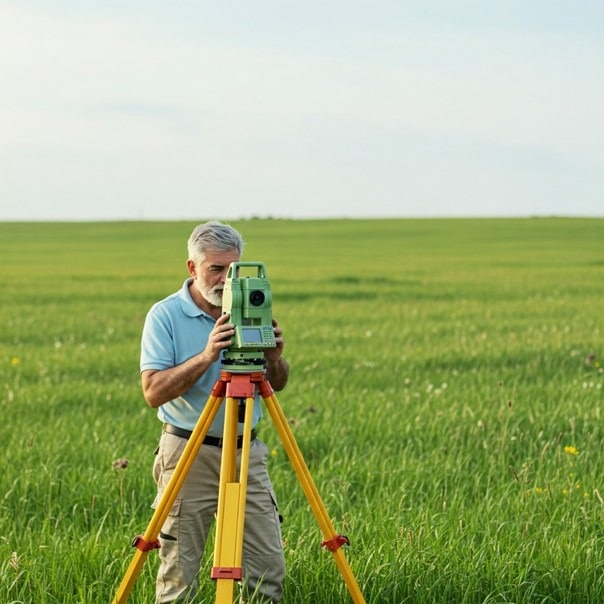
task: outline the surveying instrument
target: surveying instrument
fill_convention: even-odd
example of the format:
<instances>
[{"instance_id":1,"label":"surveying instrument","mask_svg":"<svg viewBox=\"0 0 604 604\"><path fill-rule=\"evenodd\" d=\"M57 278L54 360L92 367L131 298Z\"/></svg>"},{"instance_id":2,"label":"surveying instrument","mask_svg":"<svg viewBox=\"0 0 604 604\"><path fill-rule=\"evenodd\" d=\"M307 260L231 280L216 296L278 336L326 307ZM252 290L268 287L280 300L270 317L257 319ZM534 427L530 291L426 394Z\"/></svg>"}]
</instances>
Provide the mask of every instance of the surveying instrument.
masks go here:
<instances>
[{"instance_id":1,"label":"surveying instrument","mask_svg":"<svg viewBox=\"0 0 604 604\"><path fill-rule=\"evenodd\" d=\"M225 400L225 414L213 564L210 577L216 581L216 604L233 604L235 583L243 580L242 559L246 498L254 402L257 392L261 396L278 433L324 538L320 545L331 552L347 587L354 604L366 604L342 550L342 545L350 545L347 537L336 533L281 407L267 378L263 350L276 347L272 323L271 291L264 264L260 262L234 262L229 265L223 293L222 313L230 313L235 332L222 360L222 370L150 521L144 533L134 538L132 545L136 550L112 604L125 604L149 552L160 547L158 536L188 472L221 405ZM238 423L243 420L240 464L237 473L237 451ZM251 271L252 275L242 276L243 271Z\"/></svg>"}]
</instances>

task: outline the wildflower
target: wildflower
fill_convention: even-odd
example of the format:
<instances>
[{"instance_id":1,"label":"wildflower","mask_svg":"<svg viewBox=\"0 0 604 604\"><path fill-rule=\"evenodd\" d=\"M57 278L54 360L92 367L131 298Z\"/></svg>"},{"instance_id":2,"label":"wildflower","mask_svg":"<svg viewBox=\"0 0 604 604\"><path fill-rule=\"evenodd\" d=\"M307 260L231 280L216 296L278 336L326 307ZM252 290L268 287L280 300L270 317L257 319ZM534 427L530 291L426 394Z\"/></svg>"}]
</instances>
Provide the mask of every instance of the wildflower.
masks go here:
<instances>
[{"instance_id":1,"label":"wildflower","mask_svg":"<svg viewBox=\"0 0 604 604\"><path fill-rule=\"evenodd\" d=\"M117 470L120 469L124 469L128 467L128 460L125 458L119 458L121 459L114 460L112 464L112 467Z\"/></svg>"},{"instance_id":2,"label":"wildflower","mask_svg":"<svg viewBox=\"0 0 604 604\"><path fill-rule=\"evenodd\" d=\"M21 364L19 363L21 362L19 357L12 357L10 362L11 364L11 366L15 367Z\"/></svg>"},{"instance_id":3,"label":"wildflower","mask_svg":"<svg viewBox=\"0 0 604 604\"><path fill-rule=\"evenodd\" d=\"M125 470L128 466L128 460L125 458L120 458L113 461L112 466L118 477L118 485L120 498L123 498L124 492L124 473L119 470Z\"/></svg>"},{"instance_id":4,"label":"wildflower","mask_svg":"<svg viewBox=\"0 0 604 604\"><path fill-rule=\"evenodd\" d=\"M271 451L271 455L272 457L276 457L278 453L276 449L272 449Z\"/></svg>"},{"instance_id":5,"label":"wildflower","mask_svg":"<svg viewBox=\"0 0 604 604\"><path fill-rule=\"evenodd\" d=\"M569 455L574 456L578 455L579 453L576 447L574 446L568 445L564 447L564 451Z\"/></svg>"},{"instance_id":6,"label":"wildflower","mask_svg":"<svg viewBox=\"0 0 604 604\"><path fill-rule=\"evenodd\" d=\"M535 487L534 489L534 493L538 495L545 493L545 489L540 487Z\"/></svg>"}]
</instances>

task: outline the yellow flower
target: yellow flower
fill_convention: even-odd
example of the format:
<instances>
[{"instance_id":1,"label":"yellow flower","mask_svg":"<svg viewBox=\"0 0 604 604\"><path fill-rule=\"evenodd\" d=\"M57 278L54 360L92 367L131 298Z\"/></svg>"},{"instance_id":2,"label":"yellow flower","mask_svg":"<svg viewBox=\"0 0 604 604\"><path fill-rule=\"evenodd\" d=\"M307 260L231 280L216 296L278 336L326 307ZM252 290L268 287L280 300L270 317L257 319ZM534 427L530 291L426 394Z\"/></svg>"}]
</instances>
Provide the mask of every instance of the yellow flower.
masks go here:
<instances>
[{"instance_id":1,"label":"yellow flower","mask_svg":"<svg viewBox=\"0 0 604 604\"><path fill-rule=\"evenodd\" d=\"M576 447L568 445L564 447L564 451L569 455L578 455L579 453Z\"/></svg>"},{"instance_id":2,"label":"yellow flower","mask_svg":"<svg viewBox=\"0 0 604 604\"><path fill-rule=\"evenodd\" d=\"M272 449L271 454L272 457L276 457L277 455L278 454L276 449Z\"/></svg>"},{"instance_id":3,"label":"yellow flower","mask_svg":"<svg viewBox=\"0 0 604 604\"><path fill-rule=\"evenodd\" d=\"M20 360L18 357L12 357L10 362L13 367L15 367L19 365L21 361Z\"/></svg>"}]
</instances>

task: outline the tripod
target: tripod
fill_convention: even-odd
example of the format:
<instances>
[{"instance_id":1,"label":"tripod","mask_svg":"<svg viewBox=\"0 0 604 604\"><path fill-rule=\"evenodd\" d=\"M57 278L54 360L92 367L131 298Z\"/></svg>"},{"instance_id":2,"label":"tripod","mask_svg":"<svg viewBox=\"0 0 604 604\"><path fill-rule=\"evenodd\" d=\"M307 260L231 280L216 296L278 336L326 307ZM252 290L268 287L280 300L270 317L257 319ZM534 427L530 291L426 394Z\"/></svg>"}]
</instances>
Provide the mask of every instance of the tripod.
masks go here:
<instances>
[{"instance_id":1,"label":"tripod","mask_svg":"<svg viewBox=\"0 0 604 604\"><path fill-rule=\"evenodd\" d=\"M242 549L253 408L256 391L261 395L324 537L321 545L331 552L355 604L366 604L341 548L343 544L349 545L348 538L336 533L284 414L263 369L254 371L231 371L223 370L212 391L169 482L143 535L136 536L132 543L136 550L112 604L125 604L149 552L159 547L158 535L217 412L226 395L223 447L220 474L214 555L211 578L216 580L216 604L233 604L234 583L242 580ZM236 470L238 415L238 401L245 404L244 423L239 475Z\"/></svg>"}]
</instances>

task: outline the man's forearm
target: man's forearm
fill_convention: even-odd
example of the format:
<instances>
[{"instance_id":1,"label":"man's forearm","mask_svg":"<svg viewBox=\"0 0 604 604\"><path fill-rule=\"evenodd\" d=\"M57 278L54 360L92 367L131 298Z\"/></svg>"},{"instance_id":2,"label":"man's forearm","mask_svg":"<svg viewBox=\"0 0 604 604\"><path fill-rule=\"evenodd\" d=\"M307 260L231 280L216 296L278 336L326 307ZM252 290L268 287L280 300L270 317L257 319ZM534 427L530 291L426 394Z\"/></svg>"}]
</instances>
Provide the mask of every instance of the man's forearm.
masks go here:
<instances>
[{"instance_id":1,"label":"man's forearm","mask_svg":"<svg viewBox=\"0 0 604 604\"><path fill-rule=\"evenodd\" d=\"M273 361L267 360L266 369L266 376L274 390L278 391L283 389L287 383L289 375L289 365L284 358L280 357L277 361Z\"/></svg>"},{"instance_id":2,"label":"man's forearm","mask_svg":"<svg viewBox=\"0 0 604 604\"><path fill-rule=\"evenodd\" d=\"M156 408L169 401L177 398L187 392L208 368L211 364L201 355L197 355L177 366L163 370L151 372L143 372L142 379L143 392L146 400L151 407Z\"/></svg>"}]
</instances>

